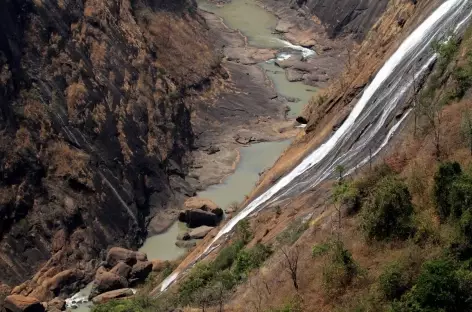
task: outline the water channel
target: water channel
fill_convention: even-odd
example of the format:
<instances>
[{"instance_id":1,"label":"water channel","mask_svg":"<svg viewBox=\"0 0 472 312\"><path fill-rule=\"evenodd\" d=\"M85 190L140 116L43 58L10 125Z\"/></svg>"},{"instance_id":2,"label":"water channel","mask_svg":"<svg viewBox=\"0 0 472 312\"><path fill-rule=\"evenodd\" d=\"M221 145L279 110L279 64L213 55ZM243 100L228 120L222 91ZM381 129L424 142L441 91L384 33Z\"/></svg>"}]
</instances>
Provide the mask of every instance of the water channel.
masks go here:
<instances>
[{"instance_id":1,"label":"water channel","mask_svg":"<svg viewBox=\"0 0 472 312\"><path fill-rule=\"evenodd\" d=\"M276 17L259 6L255 0L234 0L223 6L218 6L205 0L197 0L199 8L213 13L223 18L226 25L233 29L239 29L248 39L248 44L255 47L284 50L277 57L286 58L292 54L307 57L313 55L314 51L299 46L295 46L283 40L278 34L274 33L277 21ZM198 196L211 199L222 208L227 208L232 202L241 202L248 193L252 190L259 178L259 174L264 170L272 166L279 156L290 145L290 140L274 142L266 142L240 148L240 161L234 173L227 178L222 184L214 185L199 193ZM289 82L286 78L284 70L276 65L273 59L259 64L261 68L272 81L276 90L281 96L293 99L288 104L291 109L288 117L296 117L301 111L303 107L316 92L316 88L308 86L300 82ZM186 230L184 223L176 222L164 233L148 238L139 250L148 254L148 259L174 260L185 254L186 250L175 246L176 236ZM90 292L91 284L76 294L73 298L86 298ZM80 303L75 311L86 312L90 310L91 303Z\"/></svg>"}]
</instances>

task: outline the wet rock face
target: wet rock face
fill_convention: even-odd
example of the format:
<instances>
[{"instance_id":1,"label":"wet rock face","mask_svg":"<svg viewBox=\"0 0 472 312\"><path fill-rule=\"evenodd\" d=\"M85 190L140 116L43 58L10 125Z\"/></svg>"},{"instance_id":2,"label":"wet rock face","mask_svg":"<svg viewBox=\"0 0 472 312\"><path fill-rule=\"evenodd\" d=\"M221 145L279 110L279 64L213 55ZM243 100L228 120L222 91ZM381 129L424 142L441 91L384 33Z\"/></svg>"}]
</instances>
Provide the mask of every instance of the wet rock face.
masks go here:
<instances>
[{"instance_id":1,"label":"wet rock face","mask_svg":"<svg viewBox=\"0 0 472 312\"><path fill-rule=\"evenodd\" d=\"M76 0L62 1L50 0L32 1L0 1L0 141L0 249L2 253L0 282L16 285L40 271L24 292L30 291L42 280L72 267L83 267L83 284L90 280L99 263L98 259L110 245L137 246L145 237L147 223L156 213L181 200L181 193L193 191L183 188L189 160L187 155L193 144L193 136L189 106L202 86L218 71L218 63L199 17L193 13L194 3L186 0L134 1L126 0L86 1Z\"/></svg>"},{"instance_id":2,"label":"wet rock face","mask_svg":"<svg viewBox=\"0 0 472 312\"><path fill-rule=\"evenodd\" d=\"M347 33L351 33L355 35L356 39L362 40L381 14L383 13L389 1L387 0L294 0L292 5L294 5L300 9L307 12L312 15L316 15L327 28L328 33L330 37L334 38Z\"/></svg>"}]
</instances>

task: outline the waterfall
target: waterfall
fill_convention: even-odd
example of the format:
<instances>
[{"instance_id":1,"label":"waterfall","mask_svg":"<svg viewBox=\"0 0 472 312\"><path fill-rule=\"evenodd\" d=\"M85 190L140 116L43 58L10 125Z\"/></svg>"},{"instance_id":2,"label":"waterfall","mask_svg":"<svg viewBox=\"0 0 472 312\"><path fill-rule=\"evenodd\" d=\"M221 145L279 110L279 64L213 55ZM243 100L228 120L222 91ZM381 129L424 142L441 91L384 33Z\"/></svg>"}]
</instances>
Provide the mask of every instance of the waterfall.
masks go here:
<instances>
[{"instance_id":1,"label":"waterfall","mask_svg":"<svg viewBox=\"0 0 472 312\"><path fill-rule=\"evenodd\" d=\"M327 178L332 177L336 166L343 165L349 174L359 166L365 164L370 158L369 153L373 150L376 156L388 143L395 132L406 118L409 112L405 112L400 119L392 124L398 114L398 110L408 97L408 91L415 80L426 74L427 70L437 57L431 47L431 42L447 37L451 31L460 32L472 16L471 7L471 0L447 0L407 37L396 51L386 62L366 89L343 124L332 136L305 158L302 162L270 188L250 203L227 223L221 229L204 251L189 267L217 247L216 242L234 228L238 222L251 214L260 210L277 200L281 200L314 187ZM178 278L180 272L175 272L162 282L160 289L164 290Z\"/></svg>"}]
</instances>

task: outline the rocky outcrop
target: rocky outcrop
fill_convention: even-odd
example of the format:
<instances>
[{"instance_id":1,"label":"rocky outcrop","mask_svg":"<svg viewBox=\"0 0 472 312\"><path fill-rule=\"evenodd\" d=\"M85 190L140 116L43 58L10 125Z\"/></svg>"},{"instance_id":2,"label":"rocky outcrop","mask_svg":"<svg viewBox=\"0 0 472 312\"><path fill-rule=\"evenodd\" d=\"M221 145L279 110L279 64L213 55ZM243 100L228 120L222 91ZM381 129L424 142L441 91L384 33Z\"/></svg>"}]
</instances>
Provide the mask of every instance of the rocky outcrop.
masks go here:
<instances>
[{"instance_id":1,"label":"rocky outcrop","mask_svg":"<svg viewBox=\"0 0 472 312\"><path fill-rule=\"evenodd\" d=\"M95 305L96 304L104 303L110 300L122 298L131 296L134 294L132 289L130 288L122 288L124 289L119 289L107 292L104 293L93 298L92 301Z\"/></svg>"},{"instance_id":2,"label":"rocky outcrop","mask_svg":"<svg viewBox=\"0 0 472 312\"><path fill-rule=\"evenodd\" d=\"M176 241L175 245L179 247L179 248L190 249L196 246L196 242L194 241L187 241L180 240Z\"/></svg>"},{"instance_id":3,"label":"rocky outcrop","mask_svg":"<svg viewBox=\"0 0 472 312\"><path fill-rule=\"evenodd\" d=\"M6 312L44 312L45 310L44 306L40 302L40 301L35 298L31 297L27 297L20 295L10 295L5 299L4 306Z\"/></svg>"},{"instance_id":4,"label":"rocky outcrop","mask_svg":"<svg viewBox=\"0 0 472 312\"><path fill-rule=\"evenodd\" d=\"M219 56L213 49L206 26L195 12L193 1L114 1L60 1L50 0L34 1L0 1L0 122L0 248L2 252L0 282L16 285L32 277L37 270L41 272L32 283L40 286L43 280L68 269L80 268L84 270L82 285L87 283L98 266L102 251L113 245L137 247L146 236L146 227L154 216L183 201L184 193L192 195L195 191L186 180L189 153L195 143L189 107L195 103L197 94L211 83L210 77L220 77ZM76 291L66 286L61 292Z\"/></svg>"}]
</instances>

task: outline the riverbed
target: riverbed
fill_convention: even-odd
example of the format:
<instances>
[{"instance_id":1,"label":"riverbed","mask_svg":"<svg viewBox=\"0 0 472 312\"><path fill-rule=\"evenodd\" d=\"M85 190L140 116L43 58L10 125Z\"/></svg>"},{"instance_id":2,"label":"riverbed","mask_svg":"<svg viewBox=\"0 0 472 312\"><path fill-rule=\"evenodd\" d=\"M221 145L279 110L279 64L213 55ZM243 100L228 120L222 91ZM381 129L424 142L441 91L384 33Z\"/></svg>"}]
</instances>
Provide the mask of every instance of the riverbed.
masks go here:
<instances>
[{"instance_id":1,"label":"riverbed","mask_svg":"<svg viewBox=\"0 0 472 312\"><path fill-rule=\"evenodd\" d=\"M239 30L247 37L248 45L258 48L269 48L279 50L278 58L286 58L292 55L307 57L314 55L314 51L299 46L295 46L286 41L278 34L274 32L277 22L277 17L266 11L253 0L234 0L223 6L219 6L204 0L197 0L200 9L211 12L221 17L228 27ZM265 142L239 148L240 159L235 171L220 184L214 185L198 193L198 196L210 199L221 207L226 208L235 202L240 203L252 190L259 179L260 175L265 169L270 168L281 154L290 145L291 139L273 142ZM301 82L288 82L284 70L276 65L274 59L258 64L272 83L279 96L290 100L288 104L291 110L288 114L288 118L294 118L300 114L304 106L316 92L316 88L306 85ZM148 238L139 250L146 253L149 259L174 260L183 256L187 250L175 246L176 238L179 233L186 231L185 223L176 222L164 233ZM90 310L90 303L79 304L79 312L86 312ZM85 298L90 289L90 285L79 293Z\"/></svg>"}]
</instances>

